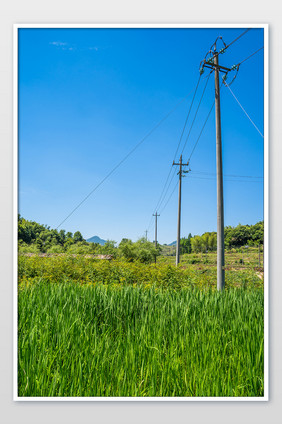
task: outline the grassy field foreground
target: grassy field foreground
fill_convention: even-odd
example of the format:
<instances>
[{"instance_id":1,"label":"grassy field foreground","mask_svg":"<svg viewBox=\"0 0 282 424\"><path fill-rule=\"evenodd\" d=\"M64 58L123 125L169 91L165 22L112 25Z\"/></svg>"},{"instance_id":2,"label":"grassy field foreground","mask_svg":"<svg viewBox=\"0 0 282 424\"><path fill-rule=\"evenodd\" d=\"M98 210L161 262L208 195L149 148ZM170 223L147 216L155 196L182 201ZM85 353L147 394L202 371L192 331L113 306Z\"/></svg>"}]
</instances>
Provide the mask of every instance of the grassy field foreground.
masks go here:
<instances>
[{"instance_id":1,"label":"grassy field foreground","mask_svg":"<svg viewBox=\"0 0 282 424\"><path fill-rule=\"evenodd\" d=\"M77 269L77 279L67 280L67 276L62 274L55 284L51 270L55 262L42 262L32 271L33 258L25 258L19 267L20 280L18 302L18 378L19 396L142 396L249 396L263 396L264 359L263 354L263 287L254 280L246 280L239 288L230 287L222 294L210 288L198 288L191 276L189 285L176 284L177 278L168 269L155 271L170 276L171 284L153 284L143 283L121 284L120 279L132 277L128 269L123 267L123 278L110 263L93 265L88 274L93 276L93 282L84 278L82 284L77 282L81 276ZM100 282L103 266L117 278L107 285ZM95 269L98 283L94 284ZM29 264L25 259L32 259ZM71 267L74 274L76 267Z\"/></svg>"}]
</instances>

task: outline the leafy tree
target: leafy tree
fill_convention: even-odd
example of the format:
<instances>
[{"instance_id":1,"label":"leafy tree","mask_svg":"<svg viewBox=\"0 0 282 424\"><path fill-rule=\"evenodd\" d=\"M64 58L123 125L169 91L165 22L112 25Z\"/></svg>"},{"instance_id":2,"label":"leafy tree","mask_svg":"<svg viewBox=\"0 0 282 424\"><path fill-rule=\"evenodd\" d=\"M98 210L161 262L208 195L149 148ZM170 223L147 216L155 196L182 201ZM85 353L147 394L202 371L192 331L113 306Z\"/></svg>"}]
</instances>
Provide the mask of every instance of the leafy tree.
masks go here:
<instances>
[{"instance_id":1,"label":"leafy tree","mask_svg":"<svg viewBox=\"0 0 282 424\"><path fill-rule=\"evenodd\" d=\"M146 263L150 263L154 261L158 254L158 249L155 248L154 244L146 240L146 238L142 237L135 243L136 245L136 258L141 262Z\"/></svg>"},{"instance_id":2,"label":"leafy tree","mask_svg":"<svg viewBox=\"0 0 282 424\"><path fill-rule=\"evenodd\" d=\"M73 239L75 243L86 241L83 238L81 233L79 232L81 231L76 231L73 236Z\"/></svg>"},{"instance_id":3,"label":"leafy tree","mask_svg":"<svg viewBox=\"0 0 282 424\"><path fill-rule=\"evenodd\" d=\"M204 233L201 237L201 249L205 252L209 250L209 242L210 234L208 233Z\"/></svg>"},{"instance_id":4,"label":"leafy tree","mask_svg":"<svg viewBox=\"0 0 282 424\"><path fill-rule=\"evenodd\" d=\"M90 247L88 243L85 244L83 241L78 241L80 242L74 243L68 248L67 253L72 254L87 254L91 253Z\"/></svg>"},{"instance_id":5,"label":"leafy tree","mask_svg":"<svg viewBox=\"0 0 282 424\"><path fill-rule=\"evenodd\" d=\"M149 263L153 262L159 253L160 246L156 247L151 241L147 241L145 237L142 237L134 243L129 239L122 239L119 245L118 250L119 256L123 257L129 261L137 260L144 263Z\"/></svg>"},{"instance_id":6,"label":"leafy tree","mask_svg":"<svg viewBox=\"0 0 282 424\"><path fill-rule=\"evenodd\" d=\"M105 245L100 247L100 252L103 254L116 256L117 250L116 246L116 242L112 240L107 240L105 244L103 244Z\"/></svg>"},{"instance_id":7,"label":"leafy tree","mask_svg":"<svg viewBox=\"0 0 282 424\"><path fill-rule=\"evenodd\" d=\"M213 232L209 234L209 239L208 243L209 245L209 250L214 251L212 250L216 250L217 244L217 234L214 232Z\"/></svg>"},{"instance_id":8,"label":"leafy tree","mask_svg":"<svg viewBox=\"0 0 282 424\"><path fill-rule=\"evenodd\" d=\"M124 238L125 239L122 239L119 245L118 250L119 255L123 257L127 260L129 261L133 261L137 256L136 248L132 240Z\"/></svg>"},{"instance_id":9,"label":"leafy tree","mask_svg":"<svg viewBox=\"0 0 282 424\"><path fill-rule=\"evenodd\" d=\"M192 236L190 232L187 238L184 238L186 237L180 239L180 245L182 254L183 253L191 253L192 250L191 243Z\"/></svg>"},{"instance_id":10,"label":"leafy tree","mask_svg":"<svg viewBox=\"0 0 282 424\"><path fill-rule=\"evenodd\" d=\"M196 253L200 252L202 247L202 240L200 236L198 235L195 236L191 239L191 243L192 251Z\"/></svg>"},{"instance_id":11,"label":"leafy tree","mask_svg":"<svg viewBox=\"0 0 282 424\"><path fill-rule=\"evenodd\" d=\"M52 245L50 246L52 247L48 248L47 253L51 253L56 254L63 253L64 251L64 250L63 246L59 245Z\"/></svg>"}]
</instances>

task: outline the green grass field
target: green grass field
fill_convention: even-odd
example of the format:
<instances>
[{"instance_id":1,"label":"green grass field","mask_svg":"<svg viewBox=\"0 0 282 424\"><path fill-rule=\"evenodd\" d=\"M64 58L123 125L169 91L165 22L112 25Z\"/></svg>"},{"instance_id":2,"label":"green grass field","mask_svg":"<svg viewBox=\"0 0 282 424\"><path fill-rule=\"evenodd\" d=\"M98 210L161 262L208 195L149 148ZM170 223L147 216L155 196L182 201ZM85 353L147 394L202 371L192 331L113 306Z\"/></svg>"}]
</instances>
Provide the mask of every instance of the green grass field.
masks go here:
<instances>
[{"instance_id":1,"label":"green grass field","mask_svg":"<svg viewBox=\"0 0 282 424\"><path fill-rule=\"evenodd\" d=\"M116 261L108 262L79 258L31 258L19 257L18 327L18 396L63 396L117 397L121 396L200 397L245 397L264 396L264 327L263 316L264 306L263 283L252 269L227 276L226 290L222 293L215 290L216 274L214 269L176 268L166 264L155 265L131 264Z\"/></svg>"}]
</instances>

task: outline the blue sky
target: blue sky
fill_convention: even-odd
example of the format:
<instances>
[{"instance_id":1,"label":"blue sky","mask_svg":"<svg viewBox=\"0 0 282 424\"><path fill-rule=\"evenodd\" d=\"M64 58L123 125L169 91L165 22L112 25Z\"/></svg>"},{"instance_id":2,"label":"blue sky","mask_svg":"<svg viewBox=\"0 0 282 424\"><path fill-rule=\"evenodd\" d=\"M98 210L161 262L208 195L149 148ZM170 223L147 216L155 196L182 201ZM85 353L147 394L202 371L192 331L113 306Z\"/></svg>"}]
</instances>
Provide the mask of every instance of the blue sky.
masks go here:
<instances>
[{"instance_id":1,"label":"blue sky","mask_svg":"<svg viewBox=\"0 0 282 424\"><path fill-rule=\"evenodd\" d=\"M199 76L199 64L219 35L227 45L243 32L245 28L151 29L97 29L20 28L19 33L19 83L18 87L19 107L19 213L25 218L56 228L138 143L179 103L178 107L168 117L98 188L59 228L74 232L79 230L86 239L95 235L118 242L124 237L136 240L144 235L147 228L149 240L154 240L154 221L152 217L172 164ZM227 88L222 86L221 95L225 225L253 224L263 219L263 163L264 141L259 132L263 133L264 101L264 55L262 50L241 64L236 78L230 88L258 129L250 121ZM182 181L182 236L201 234L206 231L216 231L216 190L215 111L213 110L190 160L190 172ZM188 160L214 100L214 74L210 77L192 129L191 125L209 74L207 68L201 78L193 106L176 160L190 131L183 154L183 162ZM176 167L172 167L173 178L166 197L158 210L158 238L160 243L169 243L176 239L177 219L177 182ZM263 29L253 28L229 47L219 58L220 64L229 67L240 62L263 46ZM232 80L233 72L228 75L227 83Z\"/></svg>"}]
</instances>

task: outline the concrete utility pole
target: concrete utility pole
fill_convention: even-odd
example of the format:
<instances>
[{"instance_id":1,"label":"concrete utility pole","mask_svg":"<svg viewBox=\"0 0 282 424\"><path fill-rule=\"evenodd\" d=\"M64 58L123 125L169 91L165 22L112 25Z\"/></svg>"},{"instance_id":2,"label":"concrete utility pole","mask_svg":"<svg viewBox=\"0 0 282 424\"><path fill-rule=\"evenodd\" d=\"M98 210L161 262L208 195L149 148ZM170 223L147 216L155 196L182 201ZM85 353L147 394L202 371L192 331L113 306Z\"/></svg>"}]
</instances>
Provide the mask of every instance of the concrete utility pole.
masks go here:
<instances>
[{"instance_id":1,"label":"concrete utility pole","mask_svg":"<svg viewBox=\"0 0 282 424\"><path fill-rule=\"evenodd\" d=\"M260 268L260 244L258 244L258 264Z\"/></svg>"},{"instance_id":2,"label":"concrete utility pole","mask_svg":"<svg viewBox=\"0 0 282 424\"><path fill-rule=\"evenodd\" d=\"M157 212L154 214L152 215L155 216L155 246L157 249L157 217L161 215L157 214Z\"/></svg>"},{"instance_id":3,"label":"concrete utility pole","mask_svg":"<svg viewBox=\"0 0 282 424\"><path fill-rule=\"evenodd\" d=\"M224 214L223 191L223 183L222 160L222 152L221 129L220 99L219 75L218 62L218 54L214 58L215 72L215 98L216 120L216 152L217 174L217 290L223 290L225 286L225 272L224 243Z\"/></svg>"},{"instance_id":4,"label":"concrete utility pole","mask_svg":"<svg viewBox=\"0 0 282 424\"><path fill-rule=\"evenodd\" d=\"M155 247L157 250L157 217L161 215L157 214L157 210L155 214L152 215L155 216ZM157 258L155 255L155 265L156 263Z\"/></svg>"},{"instance_id":5,"label":"concrete utility pole","mask_svg":"<svg viewBox=\"0 0 282 424\"><path fill-rule=\"evenodd\" d=\"M186 163L188 164L183 164L182 161L182 154L180 157L179 163L175 163L173 160L173 165L179 165L179 173L178 171L179 179L179 188L178 207L178 217L177 236L176 255L176 267L179 263L180 257L180 236L181 216L181 181L183 174L183 173L187 173L190 171L183 171L182 168L184 166L188 166L189 162Z\"/></svg>"},{"instance_id":6,"label":"concrete utility pole","mask_svg":"<svg viewBox=\"0 0 282 424\"><path fill-rule=\"evenodd\" d=\"M147 240L147 236L148 230L145 230L146 236L145 235L146 238L146 242Z\"/></svg>"},{"instance_id":7,"label":"concrete utility pole","mask_svg":"<svg viewBox=\"0 0 282 424\"><path fill-rule=\"evenodd\" d=\"M214 51L209 59L203 61L202 69L205 67L214 70L215 78L215 101L216 123L216 153L217 175L217 290L223 290L225 286L225 271L224 248L224 214L223 191L223 182L222 159L221 123L220 104L219 72L223 72L226 75L231 69L218 65L218 58L219 54L216 50L216 42L214 46Z\"/></svg>"}]
</instances>

